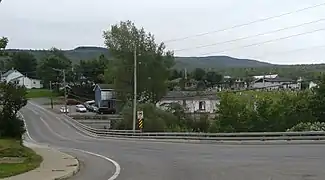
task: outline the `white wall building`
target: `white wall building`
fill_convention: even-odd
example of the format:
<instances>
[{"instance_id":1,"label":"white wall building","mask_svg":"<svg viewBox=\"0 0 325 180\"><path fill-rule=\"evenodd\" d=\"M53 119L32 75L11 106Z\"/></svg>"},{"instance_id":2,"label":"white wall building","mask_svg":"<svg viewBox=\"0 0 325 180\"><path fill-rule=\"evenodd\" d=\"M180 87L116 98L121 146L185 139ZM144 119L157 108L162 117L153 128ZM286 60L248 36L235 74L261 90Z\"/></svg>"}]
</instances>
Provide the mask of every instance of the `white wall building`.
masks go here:
<instances>
[{"instance_id":1,"label":"white wall building","mask_svg":"<svg viewBox=\"0 0 325 180\"><path fill-rule=\"evenodd\" d=\"M216 93L212 93L204 95L204 94L200 95L194 94L197 92L190 92L192 91L187 92L181 91L171 91L163 98L156 104L156 106L165 109L167 105L174 103L177 103L181 105L190 113L204 112L205 113L215 113L220 102L216 95Z\"/></svg>"},{"instance_id":2,"label":"white wall building","mask_svg":"<svg viewBox=\"0 0 325 180\"><path fill-rule=\"evenodd\" d=\"M262 78L255 80L251 85L253 89L266 89L270 90L281 89L301 89L301 84L300 82L296 82L292 80L288 79L278 78Z\"/></svg>"},{"instance_id":3,"label":"white wall building","mask_svg":"<svg viewBox=\"0 0 325 180\"><path fill-rule=\"evenodd\" d=\"M1 81L11 82L19 85L24 86L28 89L37 88L35 89L43 88L43 86L41 82L41 80L29 78L30 77L25 76L17 70L12 69L1 75Z\"/></svg>"},{"instance_id":4,"label":"white wall building","mask_svg":"<svg viewBox=\"0 0 325 180\"><path fill-rule=\"evenodd\" d=\"M278 74L270 74L268 75L263 75L253 76L254 79L258 79L265 78L274 79L279 77Z\"/></svg>"}]
</instances>

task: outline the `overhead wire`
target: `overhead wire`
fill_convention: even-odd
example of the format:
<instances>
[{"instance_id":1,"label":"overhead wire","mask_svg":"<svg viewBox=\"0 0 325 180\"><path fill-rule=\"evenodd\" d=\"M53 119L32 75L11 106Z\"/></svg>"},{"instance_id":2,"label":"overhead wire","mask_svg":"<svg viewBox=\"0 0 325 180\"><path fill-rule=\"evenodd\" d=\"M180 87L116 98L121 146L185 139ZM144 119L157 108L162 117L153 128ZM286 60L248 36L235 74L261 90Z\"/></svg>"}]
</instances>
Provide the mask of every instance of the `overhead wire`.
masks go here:
<instances>
[{"instance_id":1,"label":"overhead wire","mask_svg":"<svg viewBox=\"0 0 325 180\"><path fill-rule=\"evenodd\" d=\"M188 36L185 37L172 39L164 41L164 43L168 43L172 42L185 40L190 38L204 36L210 34L212 34L229 30L237 28L246 26L260 22L262 22L277 18L289 15L300 12L315 8L325 5L325 1L324 3L322 3L307 7L293 11L277 15L265 18L260 19L253 21L241 24L236 25L226 28L213 31L202 33L194 35Z\"/></svg>"},{"instance_id":2,"label":"overhead wire","mask_svg":"<svg viewBox=\"0 0 325 180\"><path fill-rule=\"evenodd\" d=\"M219 42L210 44L197 46L195 47L180 49L173 50L174 52L187 51L187 50L200 49L202 48L214 46L228 43L235 42L251 38L253 38L270 34L283 31L285 30L292 29L308 25L316 23L323 21L325 21L325 18L324 18L313 21L304 23L296 25L283 28L266 32L257 34L235 39L224 41Z\"/></svg>"},{"instance_id":3,"label":"overhead wire","mask_svg":"<svg viewBox=\"0 0 325 180\"><path fill-rule=\"evenodd\" d=\"M292 35L279 38L275 39L273 39L261 42L251 44L242 46L240 46L233 48L225 49L220 51L216 51L207 53L199 54L202 56L210 55L211 54L227 52L239 49L255 46L268 43L274 42L282 40L289 39L295 37L304 35L313 33L321 31L324 31L325 29L325 28L320 28L315 30L302 33Z\"/></svg>"}]
</instances>

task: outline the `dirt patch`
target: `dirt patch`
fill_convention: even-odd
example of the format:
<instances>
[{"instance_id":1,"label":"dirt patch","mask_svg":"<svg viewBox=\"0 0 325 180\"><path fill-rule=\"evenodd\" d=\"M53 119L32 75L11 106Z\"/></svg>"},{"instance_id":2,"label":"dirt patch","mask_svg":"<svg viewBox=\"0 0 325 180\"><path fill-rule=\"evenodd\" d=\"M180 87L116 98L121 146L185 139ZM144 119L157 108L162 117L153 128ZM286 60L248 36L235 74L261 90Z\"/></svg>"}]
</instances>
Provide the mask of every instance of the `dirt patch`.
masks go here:
<instances>
[{"instance_id":1,"label":"dirt patch","mask_svg":"<svg viewBox=\"0 0 325 180\"><path fill-rule=\"evenodd\" d=\"M0 158L0 164L16 164L23 163L26 159L27 158L15 157L4 157Z\"/></svg>"}]
</instances>

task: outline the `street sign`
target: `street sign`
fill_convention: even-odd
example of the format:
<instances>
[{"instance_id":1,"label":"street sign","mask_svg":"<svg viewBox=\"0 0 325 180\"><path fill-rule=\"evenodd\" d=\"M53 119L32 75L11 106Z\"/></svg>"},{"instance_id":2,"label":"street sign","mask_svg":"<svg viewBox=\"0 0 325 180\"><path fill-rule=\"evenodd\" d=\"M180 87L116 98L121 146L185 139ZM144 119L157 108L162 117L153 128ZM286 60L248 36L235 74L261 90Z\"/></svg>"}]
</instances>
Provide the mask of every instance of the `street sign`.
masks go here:
<instances>
[{"instance_id":1,"label":"street sign","mask_svg":"<svg viewBox=\"0 0 325 180\"><path fill-rule=\"evenodd\" d=\"M139 119L143 119L143 111L137 111L137 118Z\"/></svg>"},{"instance_id":2,"label":"street sign","mask_svg":"<svg viewBox=\"0 0 325 180\"><path fill-rule=\"evenodd\" d=\"M142 130L143 128L143 119L139 119L139 129Z\"/></svg>"}]
</instances>

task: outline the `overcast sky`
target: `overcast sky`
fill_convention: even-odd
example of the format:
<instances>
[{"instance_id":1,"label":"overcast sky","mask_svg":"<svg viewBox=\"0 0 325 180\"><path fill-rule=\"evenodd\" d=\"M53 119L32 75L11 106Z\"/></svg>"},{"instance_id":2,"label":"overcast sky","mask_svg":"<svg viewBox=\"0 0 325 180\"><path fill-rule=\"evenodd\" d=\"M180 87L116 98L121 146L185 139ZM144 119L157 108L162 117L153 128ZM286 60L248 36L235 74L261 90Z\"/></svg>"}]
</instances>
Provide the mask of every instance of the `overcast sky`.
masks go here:
<instances>
[{"instance_id":1,"label":"overcast sky","mask_svg":"<svg viewBox=\"0 0 325 180\"><path fill-rule=\"evenodd\" d=\"M10 41L8 48L41 49L47 49L53 47L64 49L72 49L78 46L86 45L103 46L102 32L110 28L110 26L122 20L132 20L137 26L142 27L156 35L157 42L185 37L207 32L211 32L260 19L293 11L318 4L325 3L324 0L3 0L0 6L0 36L7 36ZM179 41L165 43L169 49L174 50L177 56L227 55L239 58L251 58L263 61L281 64L325 63L325 28L325 4L319 7L242 27ZM218 42L223 42L310 22L319 20L318 22L265 35L221 44ZM315 32L282 40L261 44L258 43L308 32L319 30ZM202 48L194 48L198 46L213 44L218 43L218 45ZM253 44L260 44L256 46L242 47Z\"/></svg>"}]
</instances>

